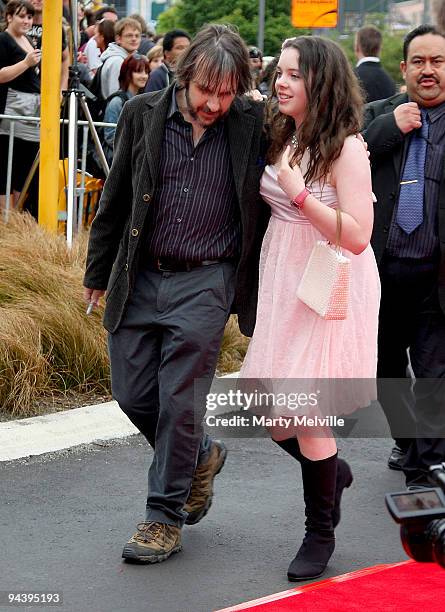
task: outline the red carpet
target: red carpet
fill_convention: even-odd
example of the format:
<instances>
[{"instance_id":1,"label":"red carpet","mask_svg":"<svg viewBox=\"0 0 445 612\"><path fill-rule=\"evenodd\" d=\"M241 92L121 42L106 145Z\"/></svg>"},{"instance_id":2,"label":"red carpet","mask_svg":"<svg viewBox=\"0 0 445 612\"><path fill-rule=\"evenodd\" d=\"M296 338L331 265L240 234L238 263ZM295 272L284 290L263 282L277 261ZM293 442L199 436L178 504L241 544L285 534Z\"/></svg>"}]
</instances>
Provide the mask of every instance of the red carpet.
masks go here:
<instances>
[{"instance_id":1,"label":"red carpet","mask_svg":"<svg viewBox=\"0 0 445 612\"><path fill-rule=\"evenodd\" d=\"M445 612L445 570L433 563L423 564L414 562L410 560L395 564L381 565L350 573L285 591L219 611L220 612L238 612L244 610L251 612L356 612Z\"/></svg>"}]
</instances>

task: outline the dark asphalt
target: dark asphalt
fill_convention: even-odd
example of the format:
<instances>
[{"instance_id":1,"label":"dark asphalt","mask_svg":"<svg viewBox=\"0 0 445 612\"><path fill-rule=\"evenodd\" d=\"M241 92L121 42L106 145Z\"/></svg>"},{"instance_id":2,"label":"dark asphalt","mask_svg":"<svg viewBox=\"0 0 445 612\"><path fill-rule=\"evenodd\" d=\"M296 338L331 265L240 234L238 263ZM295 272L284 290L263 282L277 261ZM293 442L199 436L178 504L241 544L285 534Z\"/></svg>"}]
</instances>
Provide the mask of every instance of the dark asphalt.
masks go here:
<instances>
[{"instance_id":1,"label":"dark asphalt","mask_svg":"<svg viewBox=\"0 0 445 612\"><path fill-rule=\"evenodd\" d=\"M146 488L146 472L151 454L141 436L99 446L95 444L49 455L0 464L0 538L2 551L0 565L0 591L63 591L64 605L58 608L40 607L35 610L114 612L209 612L293 587L286 579L287 566L299 546L304 530L303 506L299 466L267 439L226 439L229 453L225 468L217 478L214 505L206 518L198 525L184 528L183 551L163 563L151 566L134 566L121 561L122 547L144 515ZM381 563L396 562L406 558L399 541L398 529L384 507L384 492L403 489L402 474L386 469L386 461L391 445L391 440L352 439L340 442L343 457L350 461L355 477L354 486L345 492L341 525L337 530L337 547L325 578ZM1 611L16 609L0 606Z\"/></svg>"}]
</instances>

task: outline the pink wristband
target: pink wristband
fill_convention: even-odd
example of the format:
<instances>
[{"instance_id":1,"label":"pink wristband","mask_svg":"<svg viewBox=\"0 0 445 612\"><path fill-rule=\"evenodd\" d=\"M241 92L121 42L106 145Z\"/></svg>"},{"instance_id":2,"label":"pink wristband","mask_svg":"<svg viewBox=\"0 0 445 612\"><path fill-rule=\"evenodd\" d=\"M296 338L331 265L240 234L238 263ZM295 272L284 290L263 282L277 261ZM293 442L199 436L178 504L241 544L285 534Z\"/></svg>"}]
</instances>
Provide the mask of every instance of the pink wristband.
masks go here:
<instances>
[{"instance_id":1,"label":"pink wristband","mask_svg":"<svg viewBox=\"0 0 445 612\"><path fill-rule=\"evenodd\" d=\"M307 197L312 193L305 187L301 193L300 193L291 200L291 204L295 206L297 209L301 210Z\"/></svg>"}]
</instances>

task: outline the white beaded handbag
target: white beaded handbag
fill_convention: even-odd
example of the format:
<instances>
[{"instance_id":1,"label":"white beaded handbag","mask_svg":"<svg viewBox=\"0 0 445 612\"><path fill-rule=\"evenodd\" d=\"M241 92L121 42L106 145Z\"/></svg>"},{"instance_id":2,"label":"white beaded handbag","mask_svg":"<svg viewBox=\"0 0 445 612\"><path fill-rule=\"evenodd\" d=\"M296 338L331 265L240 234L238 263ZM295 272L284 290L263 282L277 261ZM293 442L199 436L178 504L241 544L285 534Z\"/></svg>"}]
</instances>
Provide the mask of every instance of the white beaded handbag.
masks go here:
<instances>
[{"instance_id":1,"label":"white beaded handbag","mask_svg":"<svg viewBox=\"0 0 445 612\"><path fill-rule=\"evenodd\" d=\"M334 246L328 241L317 241L312 250L297 291L298 298L317 313L322 318L328 320L346 320L348 310L351 260L342 254L340 244L342 225L341 211L337 207L336 212L337 220L336 241Z\"/></svg>"}]
</instances>

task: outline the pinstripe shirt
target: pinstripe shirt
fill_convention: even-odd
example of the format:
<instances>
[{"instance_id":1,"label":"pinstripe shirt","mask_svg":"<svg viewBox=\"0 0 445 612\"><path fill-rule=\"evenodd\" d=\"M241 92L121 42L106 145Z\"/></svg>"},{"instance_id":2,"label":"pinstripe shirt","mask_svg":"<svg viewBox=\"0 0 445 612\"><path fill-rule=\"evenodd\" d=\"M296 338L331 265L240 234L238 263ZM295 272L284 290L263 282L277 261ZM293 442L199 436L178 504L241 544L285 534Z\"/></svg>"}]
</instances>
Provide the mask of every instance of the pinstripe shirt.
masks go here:
<instances>
[{"instance_id":1,"label":"pinstripe shirt","mask_svg":"<svg viewBox=\"0 0 445 612\"><path fill-rule=\"evenodd\" d=\"M159 168L159 177L152 204L148 238L148 253L150 257L166 257L179 261L196 261L237 256L241 237L240 223L228 141L223 120L206 129L195 148L191 124L185 121L177 106L174 87L169 113L166 121Z\"/></svg>"},{"instance_id":2,"label":"pinstripe shirt","mask_svg":"<svg viewBox=\"0 0 445 612\"><path fill-rule=\"evenodd\" d=\"M420 259L437 257L439 250L438 223L438 205L440 185L444 171L443 167L445 148L445 102L436 107L427 109L430 124L424 174L424 216L422 224L408 236L397 224L396 220L397 214L397 207L395 207L390 229L386 251L391 256L402 258L411 258ZM400 176L404 175L402 170Z\"/></svg>"}]
</instances>

